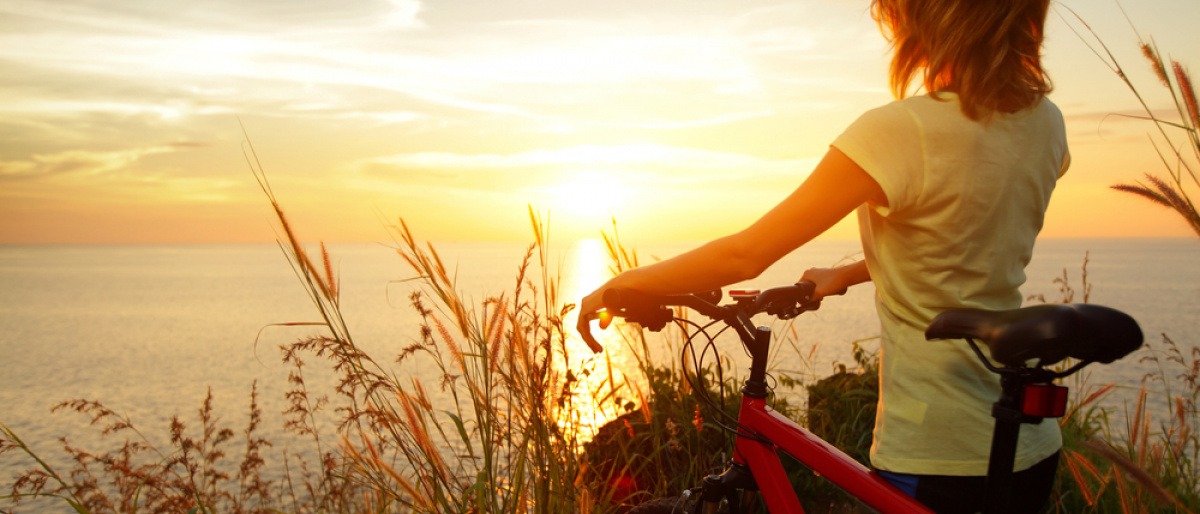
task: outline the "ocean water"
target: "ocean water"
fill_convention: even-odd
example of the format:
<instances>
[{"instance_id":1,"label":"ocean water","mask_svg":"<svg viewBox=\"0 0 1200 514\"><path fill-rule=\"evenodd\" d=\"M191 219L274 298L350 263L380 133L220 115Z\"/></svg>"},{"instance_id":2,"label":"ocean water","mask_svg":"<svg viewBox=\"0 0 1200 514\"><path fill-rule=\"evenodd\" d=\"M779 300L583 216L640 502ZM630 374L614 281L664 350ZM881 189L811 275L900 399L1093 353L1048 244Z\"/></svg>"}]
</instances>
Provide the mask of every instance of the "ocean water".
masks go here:
<instances>
[{"instance_id":1,"label":"ocean water","mask_svg":"<svg viewBox=\"0 0 1200 514\"><path fill-rule=\"evenodd\" d=\"M276 442L289 441L280 424L288 368L282 364L278 347L315 332L311 327L279 326L289 322L317 321L317 314L278 247L272 245L179 246L0 246L0 421L56 463L60 437L85 444L97 442L97 431L82 414L49 411L56 403L79 398L97 400L131 420L151 442L164 445L170 418L177 415L196 433L198 407L210 392L220 420L238 432L246 426L251 386L256 384L265 418L263 434ZM1054 280L1066 276L1078 302L1083 299L1082 269L1086 254L1090 302L1116 307L1134 315L1155 348L1165 333L1187 351L1200 342L1200 265L1200 243L1193 240L1127 240L1046 240L1038 243L1023 292L1055 301L1063 296ZM381 362L391 362L394 354L417 338L417 318L407 299L415 284L405 262L385 245L331 245L333 265L340 278L343 309L357 342ZM781 350L775 365L781 371L829 372L837 362L850 363L851 342L870 339L879 333L867 284L803 317L796 325L802 354ZM436 246L467 297L481 300L511 289L527 246L519 244L448 243ZM608 265L601 246L593 240L552 250L553 272L561 273L563 297L574 301L605 278ZM748 286L765 287L793 282L806 267L831 265L859 256L856 242L817 242L787 257ZM1111 366L1093 366L1092 383L1115 382L1133 389L1155 366L1143 360L1145 351ZM11 452L0 457L0 489L32 463ZM638 249L643 262L675 254L684 247ZM330 377L313 376L310 386L331 388ZM423 377L421 368L397 369L397 375ZM627 365L615 344L609 348L618 367Z\"/></svg>"}]
</instances>

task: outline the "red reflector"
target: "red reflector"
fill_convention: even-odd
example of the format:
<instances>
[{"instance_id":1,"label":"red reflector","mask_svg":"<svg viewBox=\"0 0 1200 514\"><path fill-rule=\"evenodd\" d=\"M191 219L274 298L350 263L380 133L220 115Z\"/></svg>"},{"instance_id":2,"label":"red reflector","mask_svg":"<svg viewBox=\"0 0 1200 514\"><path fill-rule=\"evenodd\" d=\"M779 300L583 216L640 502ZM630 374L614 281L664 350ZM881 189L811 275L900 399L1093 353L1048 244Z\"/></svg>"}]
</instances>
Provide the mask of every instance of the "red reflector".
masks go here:
<instances>
[{"instance_id":1,"label":"red reflector","mask_svg":"<svg viewBox=\"0 0 1200 514\"><path fill-rule=\"evenodd\" d=\"M1052 384L1035 384L1026 386L1022 406L1022 413L1029 416L1057 418L1064 415L1066 410L1068 393L1068 388Z\"/></svg>"},{"instance_id":2,"label":"red reflector","mask_svg":"<svg viewBox=\"0 0 1200 514\"><path fill-rule=\"evenodd\" d=\"M760 290L754 289L738 289L729 291L729 296L734 299L747 298L752 298L757 296L760 292Z\"/></svg>"}]
</instances>

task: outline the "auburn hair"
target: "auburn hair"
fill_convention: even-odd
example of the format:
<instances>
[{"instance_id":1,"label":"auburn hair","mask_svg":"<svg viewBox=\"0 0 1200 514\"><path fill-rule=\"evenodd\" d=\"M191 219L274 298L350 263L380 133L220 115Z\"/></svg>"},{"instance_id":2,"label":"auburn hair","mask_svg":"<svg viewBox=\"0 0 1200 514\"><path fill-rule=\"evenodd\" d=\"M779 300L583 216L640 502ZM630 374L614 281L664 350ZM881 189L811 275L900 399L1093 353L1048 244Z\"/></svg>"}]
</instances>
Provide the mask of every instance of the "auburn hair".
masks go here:
<instances>
[{"instance_id":1,"label":"auburn hair","mask_svg":"<svg viewBox=\"0 0 1200 514\"><path fill-rule=\"evenodd\" d=\"M1033 106L1052 90L1052 84L1042 68L1040 52L1050 0L872 0L871 13L891 45L893 52L889 75L891 90L898 99L908 96L910 86L920 73L920 86L937 99L938 93L951 92L959 96L962 113L972 120L986 120L997 112L1011 113Z\"/></svg>"}]
</instances>

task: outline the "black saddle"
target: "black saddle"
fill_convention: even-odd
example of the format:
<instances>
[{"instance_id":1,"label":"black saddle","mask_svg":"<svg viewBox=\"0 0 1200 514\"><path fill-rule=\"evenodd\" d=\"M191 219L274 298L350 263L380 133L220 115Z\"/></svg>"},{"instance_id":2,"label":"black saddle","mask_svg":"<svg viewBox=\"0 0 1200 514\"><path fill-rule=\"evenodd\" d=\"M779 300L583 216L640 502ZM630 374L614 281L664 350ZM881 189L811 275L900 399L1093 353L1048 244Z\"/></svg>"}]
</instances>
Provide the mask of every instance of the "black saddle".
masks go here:
<instances>
[{"instance_id":1,"label":"black saddle","mask_svg":"<svg viewBox=\"0 0 1200 514\"><path fill-rule=\"evenodd\" d=\"M1123 357L1140 347L1143 342L1143 335L1137 322L1125 313L1108 307L1086 304L1056 304L1033 306L1010 310L994 311L975 309L951 309L935 317L925 333L927 339L973 339L987 345L993 360L1005 366L1023 367L1028 360L1038 359L1038 366L1050 365L1069 357L1088 362L1108 363Z\"/></svg>"}]
</instances>

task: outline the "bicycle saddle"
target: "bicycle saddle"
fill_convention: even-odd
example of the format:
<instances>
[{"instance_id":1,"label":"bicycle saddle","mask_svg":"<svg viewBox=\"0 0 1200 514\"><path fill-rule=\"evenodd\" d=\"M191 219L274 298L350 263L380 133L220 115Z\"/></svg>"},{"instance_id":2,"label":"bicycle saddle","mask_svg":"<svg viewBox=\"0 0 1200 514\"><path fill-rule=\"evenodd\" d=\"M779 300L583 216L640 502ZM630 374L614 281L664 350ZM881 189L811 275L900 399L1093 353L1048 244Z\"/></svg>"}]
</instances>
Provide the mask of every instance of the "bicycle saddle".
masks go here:
<instances>
[{"instance_id":1,"label":"bicycle saddle","mask_svg":"<svg viewBox=\"0 0 1200 514\"><path fill-rule=\"evenodd\" d=\"M1057 304L1032 306L1013 310L995 311L963 308L948 310L935 317L925 332L926 339L972 339L983 342L989 348L992 359L1006 366L1021 367L1029 360L1038 359L1038 366L1053 364L1069 357L1083 361L1109 363L1130 353L1143 344L1143 335L1137 322L1123 312L1102 306L1085 304Z\"/></svg>"}]
</instances>

